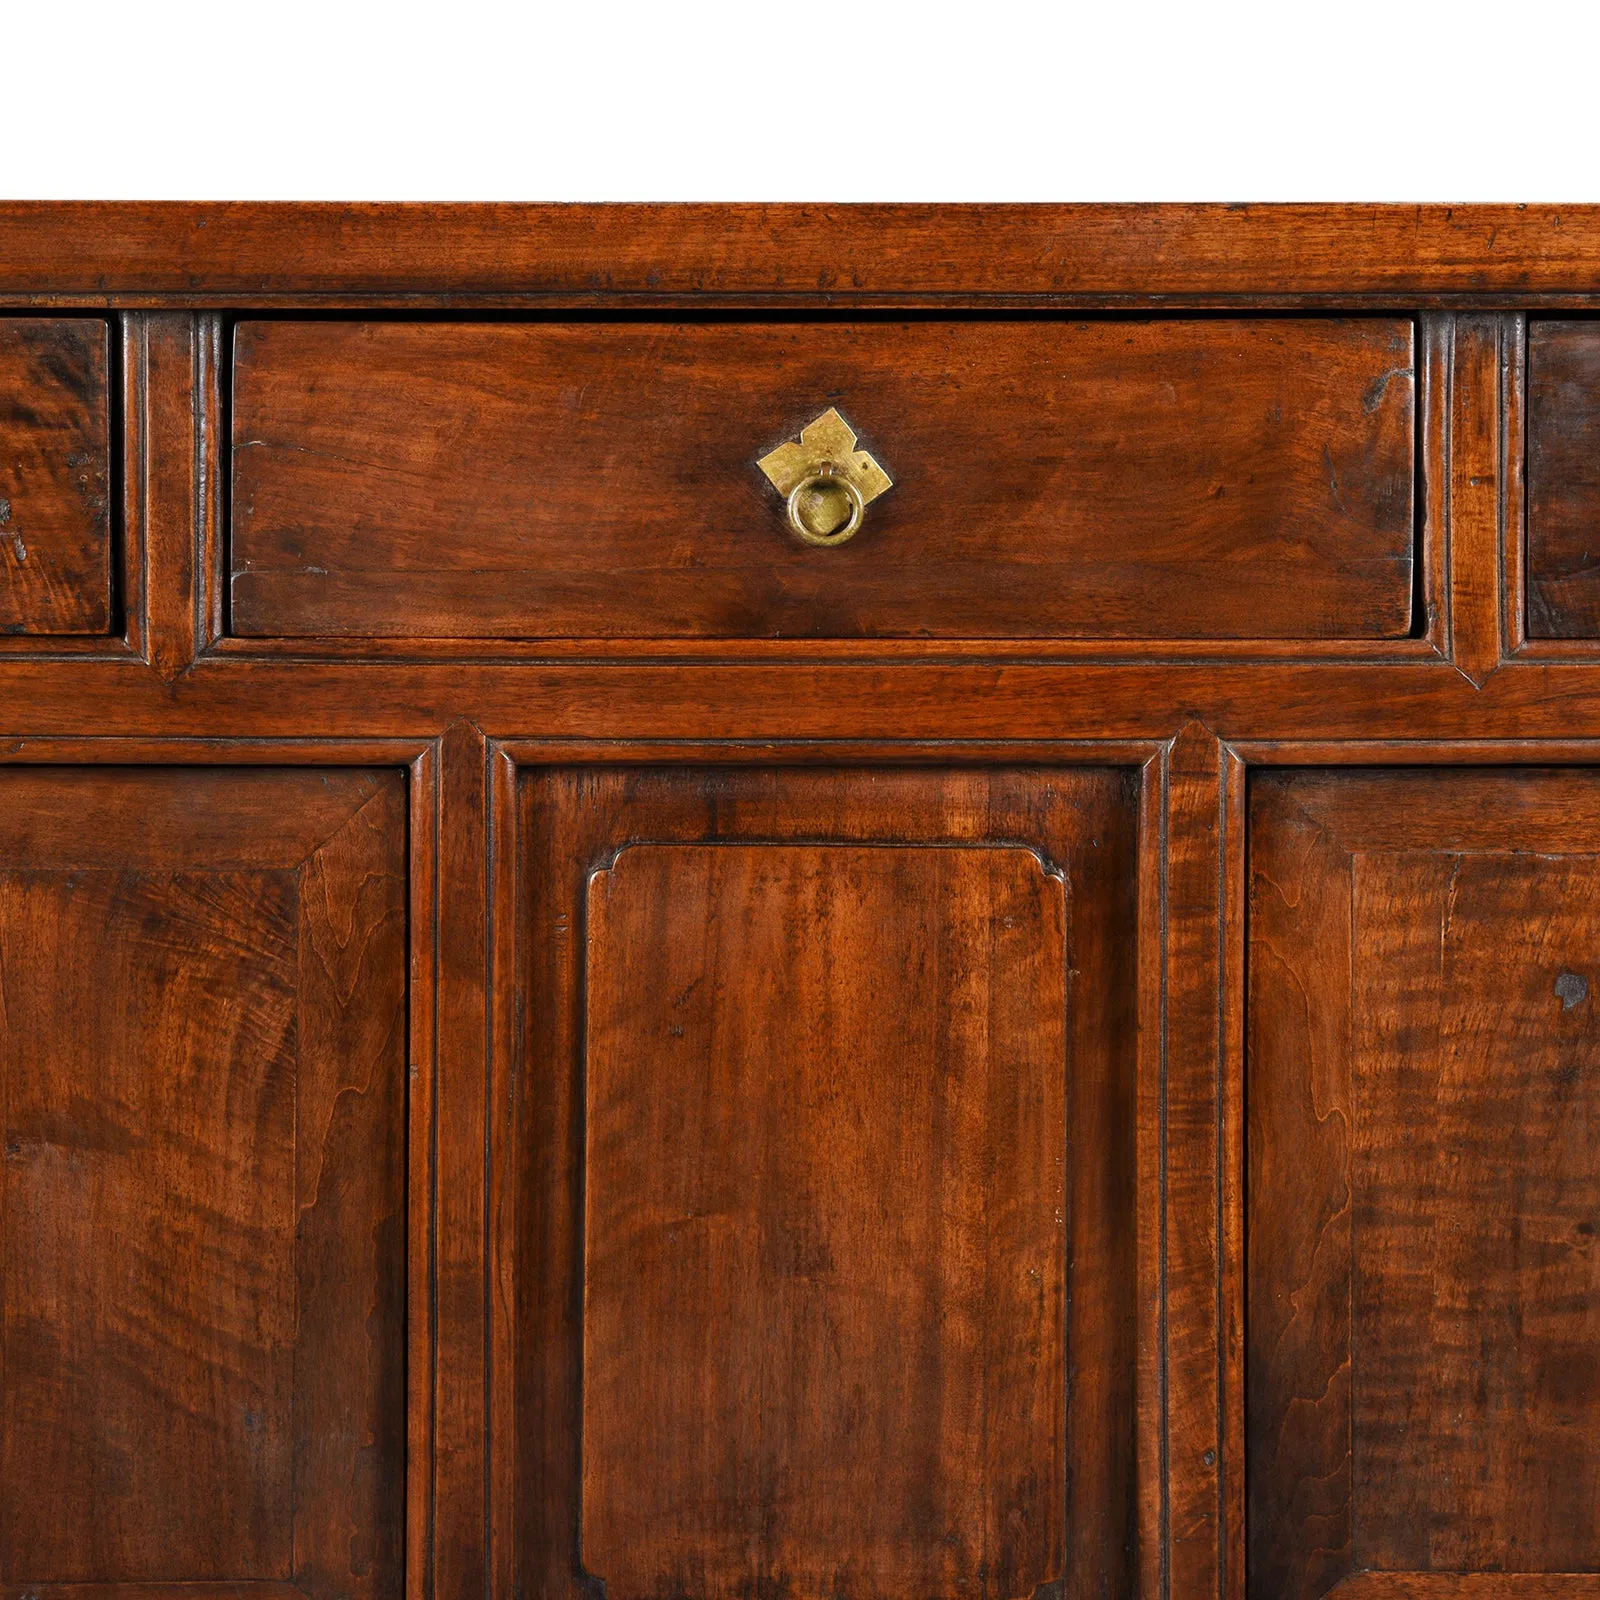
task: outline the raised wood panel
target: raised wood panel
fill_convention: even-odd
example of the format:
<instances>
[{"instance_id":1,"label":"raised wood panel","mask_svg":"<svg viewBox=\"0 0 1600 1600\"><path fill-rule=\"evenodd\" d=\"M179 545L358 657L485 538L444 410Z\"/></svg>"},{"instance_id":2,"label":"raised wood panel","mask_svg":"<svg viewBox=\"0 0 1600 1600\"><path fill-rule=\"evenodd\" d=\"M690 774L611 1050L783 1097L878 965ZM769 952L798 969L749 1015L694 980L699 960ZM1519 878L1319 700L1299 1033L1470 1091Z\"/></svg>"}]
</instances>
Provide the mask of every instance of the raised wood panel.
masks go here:
<instances>
[{"instance_id":1,"label":"raised wood panel","mask_svg":"<svg viewBox=\"0 0 1600 1600\"><path fill-rule=\"evenodd\" d=\"M1247 1390L1250 1594L1267 1598L1389 1592L1362 1574L1414 1574L1400 1593L1478 1594L1459 1574L1498 1574L1488 1593L1518 1598L1565 1592L1600 1569L1600 1263L1600 1098L1588 1066L1597 1045L1593 910L1600 885L1600 778L1590 771L1296 773L1260 776L1252 786L1249 960Z\"/></svg>"},{"instance_id":2,"label":"raised wood panel","mask_svg":"<svg viewBox=\"0 0 1600 1600\"><path fill-rule=\"evenodd\" d=\"M582 1562L618 1594L649 1595L663 1582L717 1597L745 1593L753 1562L802 1594L1026 1594L1062 1576L1065 1503L1065 886L1027 849L642 845L592 880L587 902Z\"/></svg>"},{"instance_id":3,"label":"raised wood panel","mask_svg":"<svg viewBox=\"0 0 1600 1600\"><path fill-rule=\"evenodd\" d=\"M111 623L111 477L108 325L98 318L0 318L0 634L105 634Z\"/></svg>"},{"instance_id":4,"label":"raised wood panel","mask_svg":"<svg viewBox=\"0 0 1600 1600\"><path fill-rule=\"evenodd\" d=\"M1249 321L618 324L480 324L243 321L235 332L232 622L242 636L833 638L1399 638L1411 631L1415 469L1413 324L1403 319L1266 319ZM836 404L896 481L849 544L818 550L796 540L755 461Z\"/></svg>"},{"instance_id":5,"label":"raised wood panel","mask_svg":"<svg viewBox=\"0 0 1600 1600\"><path fill-rule=\"evenodd\" d=\"M517 1448L500 1516L513 1524L520 1584L533 1594L577 1595L593 1577L617 1600L657 1595L1026 1596L1055 1581L1069 1597L1128 1592L1135 1579L1133 1173L1137 800L1133 777L1112 769L531 768L520 787L517 1113L509 1161L518 1175L509 1335L516 1371L499 1377Z\"/></svg>"},{"instance_id":6,"label":"raised wood panel","mask_svg":"<svg viewBox=\"0 0 1600 1600\"><path fill-rule=\"evenodd\" d=\"M630 1359L623 1311L587 1362L588 1215L642 1259L652 1238L624 1229L689 1156L588 1160L592 1000L618 959L590 962L587 908L659 853L666 899L696 853L882 852L977 863L1037 850L1064 884L1063 1498L994 1537L1019 1560L956 1589L950 1548L905 1540L890 1553L921 1600L1020 1587L1058 1512L1064 1599L1597 1600L1593 1276L1592 920L1600 618L1590 557L1600 458L1599 207L307 207L0 204L0 345L0 753L8 763L192 760L389 762L402 740L433 803L410 815L413 1110L405 1127L394 777L273 767L7 770L0 790L0 1600L333 1600L398 1593L402 1520L411 1597L588 1600L650 1588L650 1600L802 1600L820 1565L790 1582L759 1547L745 1568L701 1502L651 1544L657 1497L700 1469L682 1450L630 1484L584 1436ZM898 477L854 547L792 551L754 456L837 402ZM952 1485L981 1510L995 1476L976 1453L916 1454L839 1461L815 1505L748 1490L794 1550L836 1516L840 1547L871 1545L879 1486ZM229 501L217 458L238 319L244 336L295 340L297 367L269 385L282 493ZM663 969L767 929L823 962L770 901L729 880L716 893L765 912L747 929L724 920L613 995L614 1066L670 1000ZM759 1012L784 1039L801 1028L767 979L688 1001L709 1031ZM649 1279L641 1302L667 1331L726 1326L759 1292L709 1301ZM862 1139L934 1141L836 1073ZM827 1219L865 1195L909 1238L894 1167L865 1167ZM241 575L228 639L229 543L252 520L277 567ZM807 1131L821 1115L798 1092L726 1141ZM935 891L879 920L971 930ZM968 1371L958 1258L941 1372ZM683 1104L682 1081L637 1075L637 1115ZM975 1116L977 1045L961 1033L953 1103ZM815 1396L821 1348L774 1345ZM911 1305L933 1268L912 1259L887 1285ZM1330 764L1254 780L1246 807L1241 762ZM1019 763L1146 760L1144 776ZM877 1360L885 1408L920 1375ZM1163 352L1160 330L1198 330L1190 365ZM534 361L489 355L513 319ZM893 1587L862 1568L824 1600ZM697 1424L673 1387L684 1439L740 1440ZM670 1541L714 1559L679 1582ZM1420 363L1380 348L1415 325ZM748 1187L742 1217L785 1197ZM704 1358L708 1386L747 1369Z\"/></svg>"},{"instance_id":7,"label":"raised wood panel","mask_svg":"<svg viewBox=\"0 0 1600 1600\"><path fill-rule=\"evenodd\" d=\"M0 810L13 845L0 868L0 1073L5 1139L0 1215L0 1582L18 1586L256 1583L291 1584L315 1600L379 1600L399 1594L404 1456L405 792L398 774L56 769L0 772Z\"/></svg>"}]
</instances>

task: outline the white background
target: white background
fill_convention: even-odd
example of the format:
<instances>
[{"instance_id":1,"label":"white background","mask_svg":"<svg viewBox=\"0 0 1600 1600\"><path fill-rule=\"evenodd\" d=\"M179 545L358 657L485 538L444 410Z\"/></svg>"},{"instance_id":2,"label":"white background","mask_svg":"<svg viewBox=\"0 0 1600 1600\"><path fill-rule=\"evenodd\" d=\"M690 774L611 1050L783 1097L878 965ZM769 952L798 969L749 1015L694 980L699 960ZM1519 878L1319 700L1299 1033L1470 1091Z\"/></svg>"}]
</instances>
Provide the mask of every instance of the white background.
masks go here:
<instances>
[{"instance_id":1,"label":"white background","mask_svg":"<svg viewBox=\"0 0 1600 1600\"><path fill-rule=\"evenodd\" d=\"M861 0L523 4L454 0L428 5L299 0L254 5L0 0L0 198L1069 200L1600 200L1600 6L1535 0L1501 3L1056 4Z\"/></svg>"}]
</instances>

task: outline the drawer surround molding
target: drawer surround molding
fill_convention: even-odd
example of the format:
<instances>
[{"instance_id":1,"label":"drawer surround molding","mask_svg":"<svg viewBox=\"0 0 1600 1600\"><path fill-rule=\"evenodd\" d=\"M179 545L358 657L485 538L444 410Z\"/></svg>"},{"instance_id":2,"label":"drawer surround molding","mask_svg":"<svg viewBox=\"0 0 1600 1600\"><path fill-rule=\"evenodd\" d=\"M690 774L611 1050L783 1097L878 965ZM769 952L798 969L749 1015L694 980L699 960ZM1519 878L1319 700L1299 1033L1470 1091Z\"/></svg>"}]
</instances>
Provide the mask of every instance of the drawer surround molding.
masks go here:
<instances>
[{"instance_id":1,"label":"drawer surround molding","mask_svg":"<svg viewBox=\"0 0 1600 1600\"><path fill-rule=\"evenodd\" d=\"M406 879L405 1413L403 1463L403 1587L408 1597L514 1596L536 1570L583 1580L578 1558L528 1507L529 1348L523 1336L529 1170L509 1120L529 1067L518 983L529 938L529 798L573 773L603 772L619 792L668 776L728 818L804 789L820 823L805 838L836 850L864 796L940 773L975 838L1006 772L1122 773L1135 852L1128 876L1137 1040L1125 1137L1131 1160L1127 1248L1129 1426L1096 1462L1102 1504L1128 1505L1125 1529L1067 1519L1059 1596L1114 1594L1254 1600L1282 1569L1249 1542L1245 1488L1264 1443L1252 1435L1246 1192L1251 1118L1249 876L1253 786L1303 780L1446 796L1492 768L1503 857L1537 847L1561 770L1581 784L1600 763L1600 639L1530 636L1528 458L1531 397L1530 327L1600 311L1600 211L1580 208L463 208L0 206L0 317L103 318L112 332L113 632L0 640L0 749L9 768L50 767L89 792L98 772L208 768L361 770L403 776L405 804L380 824ZM988 639L514 640L233 637L227 604L231 333L248 318L620 318L1014 317L1021 311L1060 316L1405 317L1416 327L1414 635L1390 640ZM1350 1555L1324 1569L1296 1558L1301 1592L1529 1600L1600 1593L1592 1560L1567 1573L1463 1571L1464 1540L1441 1537L1439 1560L1360 1533ZM1537 928L1519 923L1540 988L1525 1014L1544 1029L1577 1028L1600 986L1546 985ZM0 1594L69 1600L66 1587L11 1567L0 1543ZM326 1600L334 1590L309 1566L239 1584ZM1583 968L1566 943L1550 952L1552 981ZM889 438L863 433L897 475L906 466ZM751 457L783 435L784 416L750 444ZM1280 1053L1266 1063L1275 1085L1295 1082ZM1400 901L1385 926L1410 926Z\"/></svg>"}]
</instances>

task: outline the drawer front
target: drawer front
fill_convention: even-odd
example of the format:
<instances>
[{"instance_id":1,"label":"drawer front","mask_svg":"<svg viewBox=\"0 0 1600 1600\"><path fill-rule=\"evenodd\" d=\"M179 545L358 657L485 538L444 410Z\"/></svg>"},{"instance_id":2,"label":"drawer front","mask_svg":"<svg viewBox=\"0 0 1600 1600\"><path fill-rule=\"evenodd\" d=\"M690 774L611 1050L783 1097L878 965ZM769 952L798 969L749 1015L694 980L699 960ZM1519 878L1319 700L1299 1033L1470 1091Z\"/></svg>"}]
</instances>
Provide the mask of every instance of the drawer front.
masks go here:
<instances>
[{"instance_id":1,"label":"drawer front","mask_svg":"<svg viewBox=\"0 0 1600 1600\"><path fill-rule=\"evenodd\" d=\"M1399 638L1411 629L1415 462L1413 326L1403 318L1110 322L444 324L244 321L235 332L231 627L240 635L508 638ZM789 531L784 500L757 463L833 407L892 480L849 542L818 548Z\"/></svg>"},{"instance_id":2,"label":"drawer front","mask_svg":"<svg viewBox=\"0 0 1600 1600\"><path fill-rule=\"evenodd\" d=\"M111 618L110 427L108 326L98 319L0 318L0 632L16 635L99 634L109 631Z\"/></svg>"},{"instance_id":3,"label":"drawer front","mask_svg":"<svg viewBox=\"0 0 1600 1600\"><path fill-rule=\"evenodd\" d=\"M1528 633L1531 638L1600 637L1600 431L1600 322L1530 321L1528 333L1527 464L1528 488Z\"/></svg>"}]
</instances>

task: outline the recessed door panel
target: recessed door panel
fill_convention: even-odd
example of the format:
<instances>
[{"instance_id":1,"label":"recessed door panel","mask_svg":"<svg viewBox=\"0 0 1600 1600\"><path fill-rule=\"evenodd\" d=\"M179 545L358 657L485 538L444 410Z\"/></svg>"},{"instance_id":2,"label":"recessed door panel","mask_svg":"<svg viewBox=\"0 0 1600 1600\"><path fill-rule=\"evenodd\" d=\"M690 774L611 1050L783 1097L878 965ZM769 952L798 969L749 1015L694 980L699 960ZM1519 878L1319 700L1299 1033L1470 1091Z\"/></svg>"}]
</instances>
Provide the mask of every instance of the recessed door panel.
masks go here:
<instances>
[{"instance_id":1,"label":"recessed door panel","mask_svg":"<svg viewBox=\"0 0 1600 1600\"><path fill-rule=\"evenodd\" d=\"M532 770L522 778L522 1133L516 1360L518 1560L529 1588L570 1593L597 1579L614 1600L659 1596L1029 1597L1050 1584L1084 1596L1130 1581L1134 1515L1132 1194L1136 810L1133 780L1114 770L741 769Z\"/></svg>"},{"instance_id":2,"label":"recessed door panel","mask_svg":"<svg viewBox=\"0 0 1600 1600\"><path fill-rule=\"evenodd\" d=\"M147 1598L192 1584L288 1586L315 1599L399 1594L404 1460L405 808L399 775L327 772L41 769L0 773L0 1069L5 1144L0 1186L0 1583L31 1592L62 1585L140 1585Z\"/></svg>"},{"instance_id":3,"label":"recessed door panel","mask_svg":"<svg viewBox=\"0 0 1600 1600\"><path fill-rule=\"evenodd\" d=\"M1468 1593L1451 1574L1500 1573L1497 1596L1546 1595L1545 1575L1600 1570L1600 1109L1597 911L1600 901L1600 777L1585 771L1268 775L1252 791L1248 1104L1248 1401L1250 1594L1320 1596L1368 1574L1434 1574L1439 1594Z\"/></svg>"}]
</instances>

